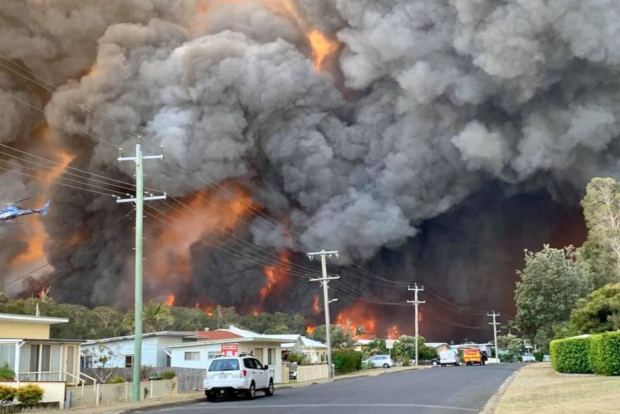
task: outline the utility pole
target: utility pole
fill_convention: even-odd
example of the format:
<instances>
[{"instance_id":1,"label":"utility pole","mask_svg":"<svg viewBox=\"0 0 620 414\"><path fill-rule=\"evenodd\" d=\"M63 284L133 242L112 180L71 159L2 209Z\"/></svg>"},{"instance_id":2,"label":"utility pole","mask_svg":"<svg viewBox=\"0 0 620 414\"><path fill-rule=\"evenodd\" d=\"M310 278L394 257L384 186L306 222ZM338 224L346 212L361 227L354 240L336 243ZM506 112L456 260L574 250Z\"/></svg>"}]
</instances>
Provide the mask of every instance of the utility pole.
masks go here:
<instances>
[{"instance_id":1,"label":"utility pole","mask_svg":"<svg viewBox=\"0 0 620 414\"><path fill-rule=\"evenodd\" d=\"M493 325L494 335L494 336L495 357L499 362L499 357L497 341L497 334L498 330L497 329L497 325L501 325L501 323L497 322L496 321L496 317L500 316L500 313L495 313L495 311L492 311L492 313L486 315L493 318L493 322L489 322L490 325Z\"/></svg>"},{"instance_id":2,"label":"utility pole","mask_svg":"<svg viewBox=\"0 0 620 414\"><path fill-rule=\"evenodd\" d=\"M322 274L322 278L314 279L309 280L313 282L320 281L323 287L324 300L326 335L327 354L328 372L329 378L333 378L334 375L332 367L331 341L329 304L338 300L337 299L329 300L328 293L328 281L340 279L340 276L328 277L326 262L327 258L338 257L338 251L327 251L323 250L319 252L306 253L311 261L316 256L321 256Z\"/></svg>"},{"instance_id":3,"label":"utility pole","mask_svg":"<svg viewBox=\"0 0 620 414\"><path fill-rule=\"evenodd\" d=\"M418 364L419 355L418 348L419 324L419 319L418 306L425 303L425 301L420 301L418 297L418 292L424 291L424 287L418 287L417 283L415 283L413 288L409 286L408 289L410 291L414 291L415 293L414 301L406 301L415 306L415 365L417 368Z\"/></svg>"},{"instance_id":4,"label":"utility pole","mask_svg":"<svg viewBox=\"0 0 620 414\"><path fill-rule=\"evenodd\" d=\"M142 270L143 266L143 201L162 200L166 199L166 193L162 196L154 196L144 197L143 174L143 161L153 159L163 160L163 146L162 149L162 154L157 156L143 156L140 144L136 144L136 157L121 157L119 153L118 162L131 161L135 162L136 168L136 191L135 198L121 199L117 199L117 203L135 203L136 209L135 240L135 334L133 366L133 374L132 393L133 401L140 401L141 359L142 335L142 320L143 286Z\"/></svg>"}]
</instances>

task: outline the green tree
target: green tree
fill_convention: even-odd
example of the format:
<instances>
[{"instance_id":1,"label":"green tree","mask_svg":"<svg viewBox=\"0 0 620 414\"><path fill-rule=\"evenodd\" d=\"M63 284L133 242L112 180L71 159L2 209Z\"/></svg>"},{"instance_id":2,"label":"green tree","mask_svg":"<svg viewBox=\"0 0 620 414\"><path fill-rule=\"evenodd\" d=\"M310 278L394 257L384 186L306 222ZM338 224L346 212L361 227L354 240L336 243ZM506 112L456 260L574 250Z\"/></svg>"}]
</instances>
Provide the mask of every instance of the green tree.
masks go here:
<instances>
[{"instance_id":1,"label":"green tree","mask_svg":"<svg viewBox=\"0 0 620 414\"><path fill-rule=\"evenodd\" d=\"M98 338L113 337L121 336L124 332L123 321L123 313L120 311L108 306L101 306L93 309L92 313L98 325L97 334Z\"/></svg>"},{"instance_id":2,"label":"green tree","mask_svg":"<svg viewBox=\"0 0 620 414\"><path fill-rule=\"evenodd\" d=\"M594 278L594 286L598 288L610 283L620 283L620 184L611 178L594 178L587 187L586 195L582 201L582 205L588 229L588 240L580 250L583 257L590 265Z\"/></svg>"},{"instance_id":3,"label":"green tree","mask_svg":"<svg viewBox=\"0 0 620 414\"><path fill-rule=\"evenodd\" d=\"M577 306L573 311L570 318L570 323L574 331L585 334L587 333L592 334L618 330L620 329L620 284L608 285L591 293L587 298L578 300Z\"/></svg>"},{"instance_id":4,"label":"green tree","mask_svg":"<svg viewBox=\"0 0 620 414\"><path fill-rule=\"evenodd\" d=\"M588 265L579 259L579 255L572 246L562 249L555 249L545 245L542 251L535 253L525 250L525 267L523 271L516 271L522 280L517 282L516 297L517 314L516 319L524 338L528 339L540 347L547 348L549 340L553 338L553 326L568 321L572 310L579 299L587 295L591 290L592 283Z\"/></svg>"},{"instance_id":5,"label":"green tree","mask_svg":"<svg viewBox=\"0 0 620 414\"><path fill-rule=\"evenodd\" d=\"M197 308L177 307L170 308L170 313L173 320L171 329L177 331L194 331L203 330L206 328L212 329L216 328L217 320L212 316L210 316L202 310Z\"/></svg>"},{"instance_id":6,"label":"green tree","mask_svg":"<svg viewBox=\"0 0 620 414\"><path fill-rule=\"evenodd\" d=\"M355 347L355 342L354 329L348 324L344 327L337 325L331 325L330 327L331 337L330 335L331 342L332 349L342 349ZM310 337L314 340L325 343L326 341L326 329L325 324L317 327Z\"/></svg>"},{"instance_id":7,"label":"green tree","mask_svg":"<svg viewBox=\"0 0 620 414\"><path fill-rule=\"evenodd\" d=\"M162 303L157 303L152 300L143 309L143 314L142 318L143 322L143 329L145 333L149 333L163 331L172 326L174 321L171 315L170 307L169 307Z\"/></svg>"},{"instance_id":8,"label":"green tree","mask_svg":"<svg viewBox=\"0 0 620 414\"><path fill-rule=\"evenodd\" d=\"M402 335L398 340L398 347L401 354L406 356L410 359L415 359L415 336ZM418 347L419 359L421 359L422 350L426 353L430 352L422 347L429 348L425 346L426 341L424 337L418 335Z\"/></svg>"}]
</instances>

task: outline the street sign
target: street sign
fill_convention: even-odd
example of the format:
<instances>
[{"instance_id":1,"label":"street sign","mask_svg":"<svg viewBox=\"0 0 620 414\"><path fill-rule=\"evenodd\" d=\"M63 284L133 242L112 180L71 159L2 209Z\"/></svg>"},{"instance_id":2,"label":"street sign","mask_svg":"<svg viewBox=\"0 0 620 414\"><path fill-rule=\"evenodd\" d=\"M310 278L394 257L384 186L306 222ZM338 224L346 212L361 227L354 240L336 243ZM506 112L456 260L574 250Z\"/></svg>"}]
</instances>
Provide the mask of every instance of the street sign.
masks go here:
<instances>
[{"instance_id":1,"label":"street sign","mask_svg":"<svg viewBox=\"0 0 620 414\"><path fill-rule=\"evenodd\" d=\"M389 339L387 340L386 341L386 348L391 350L392 348L393 350L393 346L395 341L390 339Z\"/></svg>"},{"instance_id":2,"label":"street sign","mask_svg":"<svg viewBox=\"0 0 620 414\"><path fill-rule=\"evenodd\" d=\"M238 356L238 344L222 344L221 347L221 354L225 356L233 357Z\"/></svg>"}]
</instances>

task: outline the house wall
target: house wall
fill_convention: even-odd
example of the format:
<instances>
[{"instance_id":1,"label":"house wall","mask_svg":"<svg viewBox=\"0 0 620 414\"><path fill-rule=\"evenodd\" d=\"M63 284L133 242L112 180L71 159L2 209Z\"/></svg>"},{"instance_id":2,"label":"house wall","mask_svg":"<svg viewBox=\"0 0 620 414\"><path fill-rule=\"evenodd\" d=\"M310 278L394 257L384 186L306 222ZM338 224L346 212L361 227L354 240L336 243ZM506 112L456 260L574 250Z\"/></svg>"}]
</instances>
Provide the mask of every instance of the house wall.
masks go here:
<instances>
[{"instance_id":1,"label":"house wall","mask_svg":"<svg viewBox=\"0 0 620 414\"><path fill-rule=\"evenodd\" d=\"M309 363L316 364L318 364L326 361L327 349L325 348L304 348L303 353L305 355L308 357Z\"/></svg>"},{"instance_id":2,"label":"house wall","mask_svg":"<svg viewBox=\"0 0 620 414\"><path fill-rule=\"evenodd\" d=\"M210 363L209 352L213 356L221 353L221 344L202 344L197 343L197 345L168 349L172 356L171 361L173 367L206 369ZM264 365L268 365L276 383L281 383L282 379L282 372L281 368L282 364L281 349L280 344L253 342L242 343L239 343L239 353L251 353L259 359ZM200 352L200 359L195 361L185 361L185 352ZM268 354L270 348L272 351L272 364L269 365ZM262 358L260 350L262 350Z\"/></svg>"},{"instance_id":3,"label":"house wall","mask_svg":"<svg viewBox=\"0 0 620 414\"><path fill-rule=\"evenodd\" d=\"M101 354L100 345L112 351L112 355L109 360L105 365L108 368L125 368L125 357L129 355L134 355L135 351L134 343L134 339L128 339L119 341L98 344L86 345L81 345L81 355L84 355L84 351L88 350L92 354L97 355ZM142 355L141 360L142 366L158 367L165 366L165 353L159 345L159 341L162 337L148 337L142 339ZM176 343L180 343L182 338L174 338ZM160 366L159 361L163 361Z\"/></svg>"},{"instance_id":4,"label":"house wall","mask_svg":"<svg viewBox=\"0 0 620 414\"><path fill-rule=\"evenodd\" d=\"M50 333L50 325L47 323L24 323L5 321L0 321L0 337L8 339L19 339L23 338L34 339L49 339Z\"/></svg>"}]
</instances>

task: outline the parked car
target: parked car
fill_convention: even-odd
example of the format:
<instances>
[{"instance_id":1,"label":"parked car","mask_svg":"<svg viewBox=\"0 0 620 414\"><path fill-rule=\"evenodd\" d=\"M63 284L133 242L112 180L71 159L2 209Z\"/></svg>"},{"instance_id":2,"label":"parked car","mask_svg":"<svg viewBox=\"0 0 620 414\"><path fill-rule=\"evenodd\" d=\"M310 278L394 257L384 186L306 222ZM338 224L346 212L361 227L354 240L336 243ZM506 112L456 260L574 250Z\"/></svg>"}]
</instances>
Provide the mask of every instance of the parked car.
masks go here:
<instances>
[{"instance_id":1,"label":"parked car","mask_svg":"<svg viewBox=\"0 0 620 414\"><path fill-rule=\"evenodd\" d=\"M449 365L459 366L460 364L460 360L459 356L457 352L453 350L448 350L440 352L440 358L439 362L442 367Z\"/></svg>"},{"instance_id":2,"label":"parked car","mask_svg":"<svg viewBox=\"0 0 620 414\"><path fill-rule=\"evenodd\" d=\"M372 357L362 362L373 368L379 368L381 367L386 368L390 368L394 366L394 362L389 355L377 355Z\"/></svg>"},{"instance_id":3,"label":"parked car","mask_svg":"<svg viewBox=\"0 0 620 414\"><path fill-rule=\"evenodd\" d=\"M435 367L435 366L439 366L440 364L440 358L435 358L430 361L431 365Z\"/></svg>"},{"instance_id":4,"label":"parked car","mask_svg":"<svg viewBox=\"0 0 620 414\"><path fill-rule=\"evenodd\" d=\"M522 362L536 362L535 356L532 354L527 354L527 353L522 355Z\"/></svg>"},{"instance_id":5,"label":"parked car","mask_svg":"<svg viewBox=\"0 0 620 414\"><path fill-rule=\"evenodd\" d=\"M268 365L263 365L254 356L242 354L238 357L217 357L213 359L207 369L203 385L206 397L208 401L215 401L218 396L234 396L241 395L251 399L255 398L256 391L263 391L267 397L274 395L274 380L268 369Z\"/></svg>"}]
</instances>

